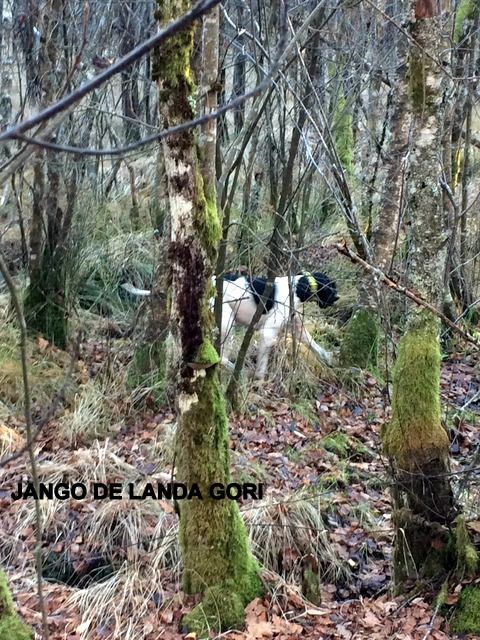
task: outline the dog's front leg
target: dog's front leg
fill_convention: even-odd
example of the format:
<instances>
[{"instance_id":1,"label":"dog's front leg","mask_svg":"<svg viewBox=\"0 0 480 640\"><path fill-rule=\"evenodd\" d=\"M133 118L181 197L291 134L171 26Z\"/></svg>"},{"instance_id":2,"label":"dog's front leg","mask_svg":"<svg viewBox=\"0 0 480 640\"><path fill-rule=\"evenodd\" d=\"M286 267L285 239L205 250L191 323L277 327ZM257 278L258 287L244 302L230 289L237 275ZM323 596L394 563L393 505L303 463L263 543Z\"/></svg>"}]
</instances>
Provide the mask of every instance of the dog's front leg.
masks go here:
<instances>
[{"instance_id":1,"label":"dog's front leg","mask_svg":"<svg viewBox=\"0 0 480 640\"><path fill-rule=\"evenodd\" d=\"M314 352L320 360L331 366L333 363L333 355L331 352L327 351L317 344L304 326L301 316L296 316L293 323L293 327L296 337Z\"/></svg>"},{"instance_id":2,"label":"dog's front leg","mask_svg":"<svg viewBox=\"0 0 480 640\"><path fill-rule=\"evenodd\" d=\"M255 376L256 380L264 380L267 370L270 351L277 341L280 332L282 327L282 323L274 323L270 324L266 324L260 331L260 339L259 343Z\"/></svg>"},{"instance_id":3,"label":"dog's front leg","mask_svg":"<svg viewBox=\"0 0 480 640\"><path fill-rule=\"evenodd\" d=\"M232 339L232 335L231 335L234 323L234 314L229 304L223 304L222 309L221 336L220 334L220 353L222 365L231 371L234 371L234 364L230 361L229 356L231 348Z\"/></svg>"}]
</instances>

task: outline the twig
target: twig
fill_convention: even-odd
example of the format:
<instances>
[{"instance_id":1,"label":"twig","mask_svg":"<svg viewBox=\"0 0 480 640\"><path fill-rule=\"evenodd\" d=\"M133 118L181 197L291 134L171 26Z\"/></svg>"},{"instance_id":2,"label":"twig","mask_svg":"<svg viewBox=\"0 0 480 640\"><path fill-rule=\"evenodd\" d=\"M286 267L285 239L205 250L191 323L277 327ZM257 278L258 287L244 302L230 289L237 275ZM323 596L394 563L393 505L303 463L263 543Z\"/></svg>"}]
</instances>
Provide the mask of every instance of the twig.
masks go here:
<instances>
[{"instance_id":1,"label":"twig","mask_svg":"<svg viewBox=\"0 0 480 640\"><path fill-rule=\"evenodd\" d=\"M28 449L33 484L38 496L39 488L39 481L35 456L32 440L32 429L31 398L28 373L27 350L27 330L25 318L17 291L3 256L0 251L0 271L8 287L20 330L20 349L24 396L24 411L26 426ZM48 640L49 636L47 617L44 601L42 583L42 516L40 506L40 502L36 499L35 506L36 526L35 530L36 538L36 544L34 552L37 580L37 590L42 619L43 640Z\"/></svg>"},{"instance_id":2,"label":"twig","mask_svg":"<svg viewBox=\"0 0 480 640\"><path fill-rule=\"evenodd\" d=\"M59 144L18 133L11 136L32 145L54 151L86 156L107 156L112 157L121 156L153 143L158 142L169 136L176 135L194 127L205 124L236 108L251 98L263 92L271 83L280 65L279 57L262 81L250 90L213 111L171 127L155 134L119 148L95 149L77 146ZM284 44L282 40L279 46L280 51Z\"/></svg>"},{"instance_id":3,"label":"twig","mask_svg":"<svg viewBox=\"0 0 480 640\"><path fill-rule=\"evenodd\" d=\"M365 269L376 276L379 280L392 289L404 295L420 306L426 308L439 318L453 331L462 337L467 341L479 347L480 345L477 339L463 330L430 303L424 300L417 294L405 287L397 283L393 280L377 267L369 263L348 248L345 241L342 243L336 243L334 246L341 254L346 256L351 260L359 264Z\"/></svg>"}]
</instances>

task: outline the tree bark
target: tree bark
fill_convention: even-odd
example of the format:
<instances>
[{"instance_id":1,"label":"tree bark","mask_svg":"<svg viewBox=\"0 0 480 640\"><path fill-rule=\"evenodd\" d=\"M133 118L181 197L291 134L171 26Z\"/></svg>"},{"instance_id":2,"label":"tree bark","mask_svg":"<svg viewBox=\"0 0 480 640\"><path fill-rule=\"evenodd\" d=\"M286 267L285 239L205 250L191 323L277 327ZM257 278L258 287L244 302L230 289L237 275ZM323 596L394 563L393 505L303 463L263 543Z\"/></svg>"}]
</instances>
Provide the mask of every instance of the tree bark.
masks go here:
<instances>
[{"instance_id":1,"label":"tree bark","mask_svg":"<svg viewBox=\"0 0 480 640\"><path fill-rule=\"evenodd\" d=\"M441 423L439 322L427 311L413 308L410 313L406 332L399 344L393 379L392 420L383 433L385 449L393 464L396 483L393 491L395 528L394 577L398 588L402 588L408 579L416 579L418 575L437 576L452 568L449 540L454 536L453 522L456 512L449 480L449 438ZM416 15L426 15L412 23L410 32L408 109L413 119L409 170L407 176L407 195L411 216L409 222L411 286L439 309L443 301L446 254L446 239L440 182L442 174L441 155L447 80L436 60L441 60L443 46L441 16L432 13L430 5L424 8L425 0L418 0L414 4Z\"/></svg>"},{"instance_id":2,"label":"tree bark","mask_svg":"<svg viewBox=\"0 0 480 640\"><path fill-rule=\"evenodd\" d=\"M209 180L214 174L214 165L203 180L194 131L189 131L166 138L163 143L171 218L171 239L169 249L171 268L171 327L179 352L177 387L177 441L176 446L177 480L191 486L198 484L204 500L195 498L182 502L180 509L180 537L184 566L183 583L187 593L202 593L202 603L185 619L186 626L201 635L209 629L226 629L243 623L244 605L261 592L257 566L248 547L247 537L237 504L229 500L212 500L208 488L214 483L226 484L230 481L227 414L218 375L219 357L213 346L213 319L209 306L209 299L212 294L211 278L221 232L217 211L214 185ZM194 31L192 26L168 41L155 55L153 70L159 85L160 111L163 128L194 118L194 83L191 65ZM190 0L173 0L168 5L158 4L157 17L163 24L190 9ZM204 22L213 28L211 16Z\"/></svg>"},{"instance_id":3,"label":"tree bark","mask_svg":"<svg viewBox=\"0 0 480 640\"><path fill-rule=\"evenodd\" d=\"M121 75L122 99L122 106L123 114L125 118L124 125L125 138L127 142L132 142L138 140L141 134L141 129L139 121L141 108L140 103L138 80L139 72L139 63L132 65L123 71ZM136 29L135 20L139 19L135 14L135 2L126 2L120 3L120 15L121 27L123 31L120 46L120 56L125 55L136 46L135 37Z\"/></svg>"},{"instance_id":4,"label":"tree bark","mask_svg":"<svg viewBox=\"0 0 480 640\"><path fill-rule=\"evenodd\" d=\"M66 247L69 229L64 225L64 212L59 206L60 175L62 166L58 154L51 151L38 153L34 169L34 204L32 213L30 281L25 302L25 314L29 331L39 332L60 348L65 348L68 334L68 312L65 296L65 281ZM42 105L46 105L54 101L61 76L59 62L62 58L60 53L62 42L61 38L62 2L58 0L50 0L44 11L42 28L44 36L39 56L41 63L40 68ZM47 177L48 189L44 183Z\"/></svg>"}]
</instances>

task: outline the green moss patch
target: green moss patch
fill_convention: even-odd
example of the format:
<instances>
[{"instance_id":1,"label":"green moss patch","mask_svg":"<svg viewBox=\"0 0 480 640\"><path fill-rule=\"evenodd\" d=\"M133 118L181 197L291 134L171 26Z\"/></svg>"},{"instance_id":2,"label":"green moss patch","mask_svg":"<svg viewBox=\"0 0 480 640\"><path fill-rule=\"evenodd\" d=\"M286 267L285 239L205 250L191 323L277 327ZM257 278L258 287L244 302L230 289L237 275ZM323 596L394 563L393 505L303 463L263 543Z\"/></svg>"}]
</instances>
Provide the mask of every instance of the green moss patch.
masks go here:
<instances>
[{"instance_id":1,"label":"green moss patch","mask_svg":"<svg viewBox=\"0 0 480 640\"><path fill-rule=\"evenodd\" d=\"M8 587L6 577L4 572L0 571L0 640L31 640L33 637L33 632L20 620L15 611L12 597Z\"/></svg>"},{"instance_id":2,"label":"green moss patch","mask_svg":"<svg viewBox=\"0 0 480 640\"><path fill-rule=\"evenodd\" d=\"M458 634L480 634L480 588L471 586L463 589L461 595L450 625L451 631Z\"/></svg>"},{"instance_id":3,"label":"green moss patch","mask_svg":"<svg viewBox=\"0 0 480 640\"><path fill-rule=\"evenodd\" d=\"M455 530L454 540L455 548L455 554L457 559L456 568L456 573L458 578L471 577L475 576L477 572L479 564L479 557L475 547L472 543L469 536L464 518L460 516L457 519L457 524Z\"/></svg>"},{"instance_id":4,"label":"green moss patch","mask_svg":"<svg viewBox=\"0 0 480 640\"><path fill-rule=\"evenodd\" d=\"M242 627L244 623L244 611L245 605L241 597L232 589L232 585L228 584L223 587L219 586L210 588L206 591L202 602L189 614L182 620L190 631L197 633L200 638L208 637L209 631L219 632Z\"/></svg>"},{"instance_id":5,"label":"green moss patch","mask_svg":"<svg viewBox=\"0 0 480 640\"><path fill-rule=\"evenodd\" d=\"M351 109L346 100L343 91L336 104L334 119L334 132L337 151L344 170L347 175L352 176L354 172L353 167L353 149L354 145L352 119Z\"/></svg>"},{"instance_id":6,"label":"green moss patch","mask_svg":"<svg viewBox=\"0 0 480 640\"><path fill-rule=\"evenodd\" d=\"M328 451L337 455L341 459L356 457L359 457L363 459L367 456L369 457L369 450L357 439L341 432L331 434L322 439L321 446Z\"/></svg>"},{"instance_id":7,"label":"green moss patch","mask_svg":"<svg viewBox=\"0 0 480 640\"><path fill-rule=\"evenodd\" d=\"M474 0L461 0L459 4L455 15L454 34L454 42L458 43L461 41L464 29L464 22L469 19L473 19L477 10L478 12L479 4Z\"/></svg>"}]
</instances>

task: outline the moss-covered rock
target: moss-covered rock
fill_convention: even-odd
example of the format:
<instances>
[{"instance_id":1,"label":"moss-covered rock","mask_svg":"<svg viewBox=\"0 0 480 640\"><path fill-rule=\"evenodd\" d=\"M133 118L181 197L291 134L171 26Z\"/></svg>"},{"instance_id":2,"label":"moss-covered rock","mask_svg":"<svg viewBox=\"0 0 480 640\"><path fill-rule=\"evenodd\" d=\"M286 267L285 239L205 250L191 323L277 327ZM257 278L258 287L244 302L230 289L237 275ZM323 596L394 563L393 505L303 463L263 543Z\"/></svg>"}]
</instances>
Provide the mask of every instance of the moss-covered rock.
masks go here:
<instances>
[{"instance_id":1,"label":"moss-covered rock","mask_svg":"<svg viewBox=\"0 0 480 640\"><path fill-rule=\"evenodd\" d=\"M377 321L371 310L363 308L357 311L351 318L346 326L340 350L340 364L345 367L357 367L361 369L376 370L378 363L379 326Z\"/></svg>"},{"instance_id":2,"label":"moss-covered rock","mask_svg":"<svg viewBox=\"0 0 480 640\"><path fill-rule=\"evenodd\" d=\"M3 571L0 571L0 640L31 640L33 637L33 631L20 620L15 610L12 597L8 587L6 577Z\"/></svg>"},{"instance_id":3,"label":"moss-covered rock","mask_svg":"<svg viewBox=\"0 0 480 640\"><path fill-rule=\"evenodd\" d=\"M469 586L463 589L454 614L451 621L450 627L453 632L459 634L480 634L480 587Z\"/></svg>"}]
</instances>

